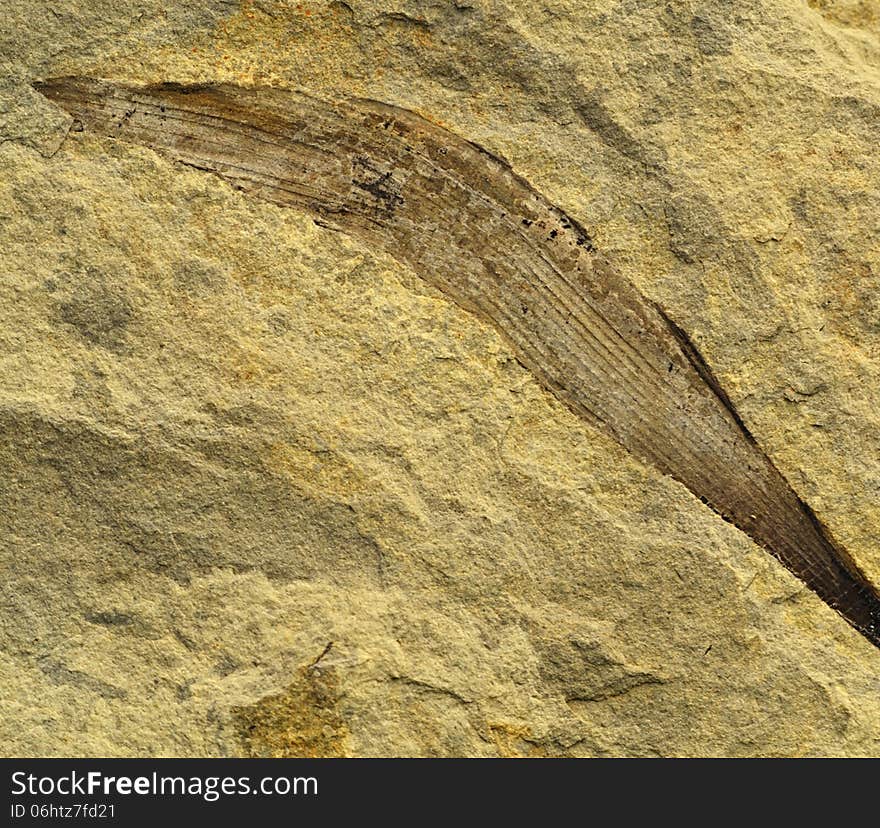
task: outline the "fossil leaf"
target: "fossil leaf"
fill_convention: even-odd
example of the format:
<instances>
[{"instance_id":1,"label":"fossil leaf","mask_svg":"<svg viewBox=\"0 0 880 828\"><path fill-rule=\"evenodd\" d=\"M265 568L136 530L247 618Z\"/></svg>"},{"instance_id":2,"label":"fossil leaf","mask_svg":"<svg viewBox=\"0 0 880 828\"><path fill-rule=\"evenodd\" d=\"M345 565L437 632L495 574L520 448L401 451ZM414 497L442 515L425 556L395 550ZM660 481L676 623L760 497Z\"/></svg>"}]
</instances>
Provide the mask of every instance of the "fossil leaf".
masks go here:
<instances>
[{"instance_id":1,"label":"fossil leaf","mask_svg":"<svg viewBox=\"0 0 880 828\"><path fill-rule=\"evenodd\" d=\"M88 78L58 78L35 86L74 116L78 125L107 136L144 145L181 162L214 173L250 195L310 212L318 221L387 251L464 308L492 324L508 340L521 363L574 412L609 433L629 451L682 483L705 503L765 548L872 642L880 647L880 597L849 555L833 539L752 438L709 369L685 334L602 258L579 223L551 204L503 160L412 112L375 101L356 99L329 101L294 91L243 88L227 85L126 87Z\"/></svg>"}]
</instances>

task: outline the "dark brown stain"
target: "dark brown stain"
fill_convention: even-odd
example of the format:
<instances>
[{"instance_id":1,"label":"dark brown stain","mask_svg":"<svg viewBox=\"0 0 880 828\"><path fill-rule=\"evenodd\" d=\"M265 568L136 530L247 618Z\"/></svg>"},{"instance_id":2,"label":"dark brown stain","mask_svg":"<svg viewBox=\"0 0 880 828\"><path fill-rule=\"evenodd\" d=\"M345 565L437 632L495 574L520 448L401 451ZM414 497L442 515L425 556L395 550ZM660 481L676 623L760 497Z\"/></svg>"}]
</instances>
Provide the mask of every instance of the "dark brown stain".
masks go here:
<instances>
[{"instance_id":1,"label":"dark brown stain","mask_svg":"<svg viewBox=\"0 0 880 828\"><path fill-rule=\"evenodd\" d=\"M35 87L70 112L87 130L150 147L185 164L217 174L240 190L274 203L309 211L321 225L342 230L390 253L461 306L493 325L508 340L522 364L575 413L606 431L628 450L685 485L697 497L771 553L874 644L880 647L880 596L849 555L833 539L752 438L707 365L684 332L597 253L585 228L546 200L500 158L412 112L368 99L327 101L299 92L220 85L127 87L88 78L58 78Z\"/></svg>"}]
</instances>

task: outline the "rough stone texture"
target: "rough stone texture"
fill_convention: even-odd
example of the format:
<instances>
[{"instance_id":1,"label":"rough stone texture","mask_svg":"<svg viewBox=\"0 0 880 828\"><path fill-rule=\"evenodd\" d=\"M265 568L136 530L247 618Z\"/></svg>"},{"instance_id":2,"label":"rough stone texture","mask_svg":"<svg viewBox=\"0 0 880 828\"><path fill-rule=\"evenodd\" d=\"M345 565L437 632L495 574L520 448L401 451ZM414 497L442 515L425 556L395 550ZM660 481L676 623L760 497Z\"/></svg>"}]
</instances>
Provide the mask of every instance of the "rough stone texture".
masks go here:
<instances>
[{"instance_id":1,"label":"rough stone texture","mask_svg":"<svg viewBox=\"0 0 880 828\"><path fill-rule=\"evenodd\" d=\"M131 82L229 80L360 94L408 106L503 155L534 185L584 224L606 256L692 335L763 448L870 576L880 580L880 90L880 8L869 0L653 2L291 2L10 0L0 17L0 484L0 744L7 755L871 755L880 753L880 653L745 536L715 516L684 488L641 464L544 393L492 330L450 304L396 262L291 211L247 199L212 177L165 161L149 151L88 136L65 142L69 119L30 89L31 79L80 73Z\"/></svg>"}]
</instances>

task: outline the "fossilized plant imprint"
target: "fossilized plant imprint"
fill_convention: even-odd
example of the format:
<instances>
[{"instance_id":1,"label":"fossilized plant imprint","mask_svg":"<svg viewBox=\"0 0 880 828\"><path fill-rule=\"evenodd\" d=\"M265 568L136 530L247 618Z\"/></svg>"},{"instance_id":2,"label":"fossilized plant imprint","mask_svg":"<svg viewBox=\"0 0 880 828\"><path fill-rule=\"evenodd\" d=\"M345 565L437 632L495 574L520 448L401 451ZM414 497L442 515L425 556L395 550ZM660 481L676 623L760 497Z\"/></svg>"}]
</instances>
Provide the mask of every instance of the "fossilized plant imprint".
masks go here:
<instances>
[{"instance_id":1,"label":"fossilized plant imprint","mask_svg":"<svg viewBox=\"0 0 880 828\"><path fill-rule=\"evenodd\" d=\"M243 191L275 203L309 211L319 223L345 231L392 254L463 307L495 326L508 339L522 364L573 411L608 432L627 449L687 486L694 494L768 550L874 644L880 646L880 596L847 553L838 546L750 436L721 388L685 334L600 257L583 228L539 194L501 159L409 111L369 100L326 101L297 92L218 85L183 87L173 83L136 89L86 78L60 78L35 86L71 113L84 128L152 148L186 164L215 173Z\"/></svg>"}]
</instances>

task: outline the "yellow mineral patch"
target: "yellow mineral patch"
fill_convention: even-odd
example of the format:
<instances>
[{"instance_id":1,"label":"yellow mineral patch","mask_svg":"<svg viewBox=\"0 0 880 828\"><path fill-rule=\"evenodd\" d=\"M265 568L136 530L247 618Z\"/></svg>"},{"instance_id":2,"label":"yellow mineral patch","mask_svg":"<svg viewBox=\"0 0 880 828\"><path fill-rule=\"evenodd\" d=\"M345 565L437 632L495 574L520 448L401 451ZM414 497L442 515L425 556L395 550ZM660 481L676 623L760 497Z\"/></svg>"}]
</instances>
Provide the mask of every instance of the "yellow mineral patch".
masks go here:
<instances>
[{"instance_id":1,"label":"yellow mineral patch","mask_svg":"<svg viewBox=\"0 0 880 828\"><path fill-rule=\"evenodd\" d=\"M337 682L333 671L309 666L301 669L296 680L280 693L263 698L249 706L231 709L244 756L259 758L319 758L344 756L347 728L337 708Z\"/></svg>"}]
</instances>

